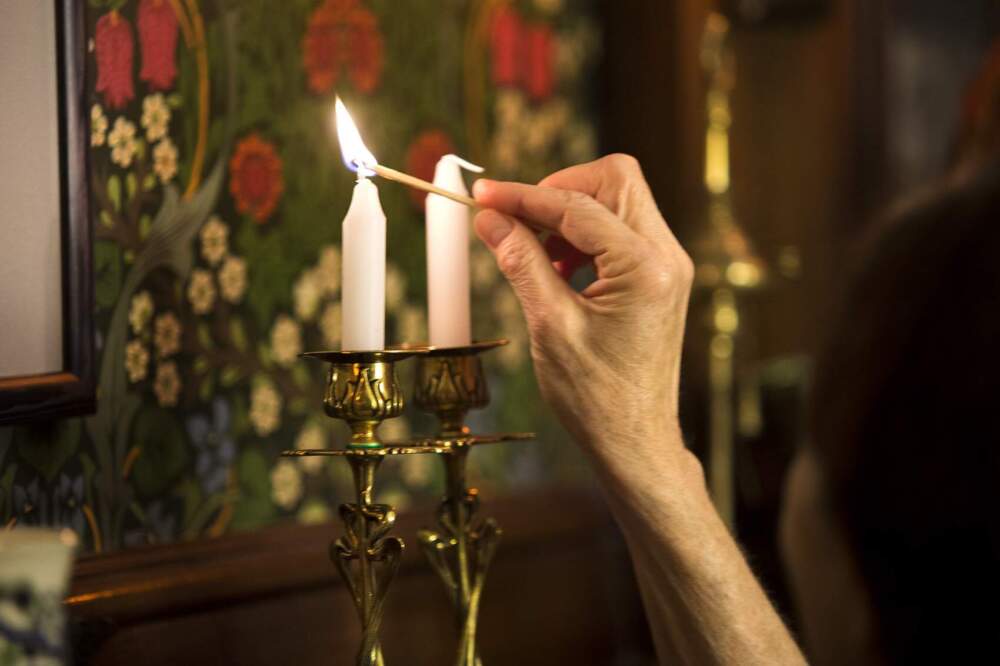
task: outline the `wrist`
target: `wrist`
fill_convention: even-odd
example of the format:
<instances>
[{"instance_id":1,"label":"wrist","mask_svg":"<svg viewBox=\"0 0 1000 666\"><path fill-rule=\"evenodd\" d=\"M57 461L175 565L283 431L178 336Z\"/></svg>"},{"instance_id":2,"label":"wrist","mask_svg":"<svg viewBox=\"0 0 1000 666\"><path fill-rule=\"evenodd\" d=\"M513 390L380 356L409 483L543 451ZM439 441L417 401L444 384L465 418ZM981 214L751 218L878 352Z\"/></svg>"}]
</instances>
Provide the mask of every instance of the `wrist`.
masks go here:
<instances>
[{"instance_id":1,"label":"wrist","mask_svg":"<svg viewBox=\"0 0 1000 666\"><path fill-rule=\"evenodd\" d=\"M711 505L702 465L696 456L685 446L680 427L675 419L667 419L658 424L651 423L623 432L611 426L593 435L585 444L600 481L612 504L632 511L641 506L657 506L659 511L675 509L680 512L686 512L698 507Z\"/></svg>"}]
</instances>

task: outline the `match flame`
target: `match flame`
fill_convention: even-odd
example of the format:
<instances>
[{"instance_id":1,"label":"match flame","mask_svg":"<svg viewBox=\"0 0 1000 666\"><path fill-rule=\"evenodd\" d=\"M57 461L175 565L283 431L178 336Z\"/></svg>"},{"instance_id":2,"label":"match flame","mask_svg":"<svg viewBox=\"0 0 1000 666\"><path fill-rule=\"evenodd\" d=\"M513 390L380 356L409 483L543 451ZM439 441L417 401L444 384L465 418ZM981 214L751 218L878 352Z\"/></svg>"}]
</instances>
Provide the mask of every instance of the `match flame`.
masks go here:
<instances>
[{"instance_id":1,"label":"match flame","mask_svg":"<svg viewBox=\"0 0 1000 666\"><path fill-rule=\"evenodd\" d=\"M376 174L369 167L379 164L376 159L363 142L358 129L342 101L338 96L335 103L336 127L338 138L344 161L347 167L362 177L370 177Z\"/></svg>"}]
</instances>

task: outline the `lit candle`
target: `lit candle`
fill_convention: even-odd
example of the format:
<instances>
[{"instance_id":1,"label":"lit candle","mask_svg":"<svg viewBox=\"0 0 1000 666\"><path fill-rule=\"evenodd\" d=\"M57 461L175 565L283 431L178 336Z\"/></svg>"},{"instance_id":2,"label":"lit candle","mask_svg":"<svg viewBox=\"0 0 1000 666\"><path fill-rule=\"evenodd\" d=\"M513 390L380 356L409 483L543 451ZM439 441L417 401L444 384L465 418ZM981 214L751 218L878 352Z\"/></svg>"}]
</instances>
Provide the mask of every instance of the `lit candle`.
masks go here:
<instances>
[{"instance_id":1,"label":"lit candle","mask_svg":"<svg viewBox=\"0 0 1000 666\"><path fill-rule=\"evenodd\" d=\"M364 165L376 163L375 159L365 146L356 127L339 97L336 101L336 123L339 142L347 167L359 174L350 205L342 225L342 281L341 285L342 313L341 348L346 351L379 350L385 347L385 272L386 250L386 218L380 203L377 186L367 177L375 174Z\"/></svg>"},{"instance_id":2,"label":"lit candle","mask_svg":"<svg viewBox=\"0 0 1000 666\"><path fill-rule=\"evenodd\" d=\"M431 345L444 347L469 345L471 340L469 269L469 241L470 209L465 205L435 194L428 194L426 201L426 235L429 337ZM454 193L469 196L461 172L461 167L481 173L481 168L453 155L446 155L439 160L435 169L434 185Z\"/></svg>"}]
</instances>

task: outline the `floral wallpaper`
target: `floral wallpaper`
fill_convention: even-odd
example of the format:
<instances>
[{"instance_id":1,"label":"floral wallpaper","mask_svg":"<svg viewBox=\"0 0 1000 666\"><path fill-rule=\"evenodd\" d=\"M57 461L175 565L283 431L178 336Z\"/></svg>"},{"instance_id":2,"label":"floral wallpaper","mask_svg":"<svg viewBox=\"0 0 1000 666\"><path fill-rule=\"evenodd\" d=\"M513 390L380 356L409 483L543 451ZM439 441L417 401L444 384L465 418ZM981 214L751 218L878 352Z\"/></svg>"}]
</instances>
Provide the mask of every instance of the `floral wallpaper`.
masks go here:
<instances>
[{"instance_id":1,"label":"floral wallpaper","mask_svg":"<svg viewBox=\"0 0 1000 666\"><path fill-rule=\"evenodd\" d=\"M582 0L442 0L438 2L375 0L88 0L88 82L99 365L98 412L90 417L0 430L0 529L36 524L69 526L93 552L254 529L282 519L312 522L332 519L334 506L348 495L348 469L338 461L280 459L281 449L343 446L347 432L321 413L323 368L297 357L303 351L339 347L340 226L354 181L340 161L331 121L335 94L344 97L372 150L386 163L429 178L440 155L454 151L486 165L490 176L534 180L562 166L589 159L595 152L590 83L601 43L590 4ZM473 422L481 430L536 430L538 443L484 448L473 456L473 475L487 496L580 475L582 465L537 398L519 306L485 250L476 245L471 258L476 337L508 337L513 343L486 358L495 399ZM426 339L422 196L392 183L377 183L388 219L387 336L391 343ZM381 497L402 507L441 493L439 461L416 455L386 464L380 474ZM431 429L427 418L408 407L406 415L383 425L393 438Z\"/></svg>"}]
</instances>

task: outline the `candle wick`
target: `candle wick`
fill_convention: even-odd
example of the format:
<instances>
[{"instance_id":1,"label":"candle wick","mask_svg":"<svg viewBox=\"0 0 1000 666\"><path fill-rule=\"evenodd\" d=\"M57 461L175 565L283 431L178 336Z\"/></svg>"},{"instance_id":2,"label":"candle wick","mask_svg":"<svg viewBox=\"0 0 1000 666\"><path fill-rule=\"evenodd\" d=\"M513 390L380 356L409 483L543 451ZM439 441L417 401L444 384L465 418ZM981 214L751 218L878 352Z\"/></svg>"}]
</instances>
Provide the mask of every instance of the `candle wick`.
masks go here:
<instances>
[{"instance_id":1,"label":"candle wick","mask_svg":"<svg viewBox=\"0 0 1000 666\"><path fill-rule=\"evenodd\" d=\"M368 180L365 167L361 161L357 159L352 159L352 163L355 168L355 173L357 177L356 183L360 183Z\"/></svg>"}]
</instances>

